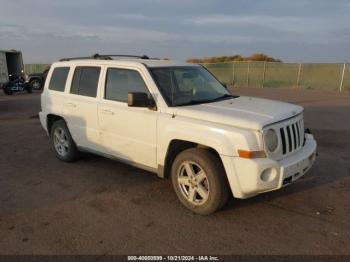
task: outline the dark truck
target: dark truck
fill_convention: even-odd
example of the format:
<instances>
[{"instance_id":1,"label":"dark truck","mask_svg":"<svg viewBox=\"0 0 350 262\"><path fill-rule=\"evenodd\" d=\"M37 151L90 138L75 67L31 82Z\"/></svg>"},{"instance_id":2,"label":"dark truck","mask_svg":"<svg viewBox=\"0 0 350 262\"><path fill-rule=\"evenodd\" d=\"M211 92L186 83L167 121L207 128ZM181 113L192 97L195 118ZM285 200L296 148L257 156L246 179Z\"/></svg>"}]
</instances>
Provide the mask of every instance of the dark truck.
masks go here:
<instances>
[{"instance_id":1,"label":"dark truck","mask_svg":"<svg viewBox=\"0 0 350 262\"><path fill-rule=\"evenodd\" d=\"M35 90L40 90L43 88L47 74L50 68L51 67L47 67L43 72L39 73L33 73L28 75L27 81L32 89Z\"/></svg>"}]
</instances>

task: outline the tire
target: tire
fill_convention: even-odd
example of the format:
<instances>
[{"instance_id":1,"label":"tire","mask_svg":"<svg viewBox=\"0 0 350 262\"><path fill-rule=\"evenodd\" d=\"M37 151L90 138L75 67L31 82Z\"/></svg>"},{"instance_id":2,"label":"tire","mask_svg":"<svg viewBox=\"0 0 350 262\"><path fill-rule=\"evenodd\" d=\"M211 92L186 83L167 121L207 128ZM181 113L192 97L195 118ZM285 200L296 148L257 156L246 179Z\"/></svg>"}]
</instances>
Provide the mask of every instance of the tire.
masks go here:
<instances>
[{"instance_id":1,"label":"tire","mask_svg":"<svg viewBox=\"0 0 350 262\"><path fill-rule=\"evenodd\" d=\"M12 95L13 93L13 91L12 91L10 86L5 85L3 88L4 93L7 95Z\"/></svg>"},{"instance_id":2,"label":"tire","mask_svg":"<svg viewBox=\"0 0 350 262\"><path fill-rule=\"evenodd\" d=\"M172 183L176 194L182 204L194 213L202 215L208 215L222 208L227 202L230 192L226 178L226 173L220 160L212 153L206 149L191 148L184 151L177 155L172 166L171 173Z\"/></svg>"},{"instance_id":3,"label":"tire","mask_svg":"<svg viewBox=\"0 0 350 262\"><path fill-rule=\"evenodd\" d=\"M42 81L40 79L34 78L35 79L31 79L29 82L30 87L34 90L41 90L42 88Z\"/></svg>"},{"instance_id":4,"label":"tire","mask_svg":"<svg viewBox=\"0 0 350 262\"><path fill-rule=\"evenodd\" d=\"M78 159L79 155L79 152L73 140L66 124L64 120L59 120L55 122L54 122L51 129L50 134L51 145L55 153L56 157L62 161L67 162L72 162Z\"/></svg>"},{"instance_id":5,"label":"tire","mask_svg":"<svg viewBox=\"0 0 350 262\"><path fill-rule=\"evenodd\" d=\"M28 93L32 93L33 91L32 92L32 88L29 84L28 87L27 85L25 89Z\"/></svg>"}]
</instances>

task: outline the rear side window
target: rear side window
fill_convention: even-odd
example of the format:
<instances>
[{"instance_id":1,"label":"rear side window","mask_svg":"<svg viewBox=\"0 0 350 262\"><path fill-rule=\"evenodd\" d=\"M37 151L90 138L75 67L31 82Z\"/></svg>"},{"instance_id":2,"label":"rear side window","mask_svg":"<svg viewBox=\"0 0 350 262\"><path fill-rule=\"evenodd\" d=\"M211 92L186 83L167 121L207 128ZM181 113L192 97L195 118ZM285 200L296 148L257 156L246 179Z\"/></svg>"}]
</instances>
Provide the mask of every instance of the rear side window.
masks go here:
<instances>
[{"instance_id":1,"label":"rear side window","mask_svg":"<svg viewBox=\"0 0 350 262\"><path fill-rule=\"evenodd\" d=\"M100 73L100 67L76 67L73 78L71 88L71 93L74 94L91 97L96 97L98 84Z\"/></svg>"},{"instance_id":2,"label":"rear side window","mask_svg":"<svg viewBox=\"0 0 350 262\"><path fill-rule=\"evenodd\" d=\"M127 102L128 92L141 92L149 94L147 87L141 76L137 71L133 70L125 69L109 68L107 72L105 91L105 99L109 100L113 100L123 102Z\"/></svg>"},{"instance_id":3,"label":"rear side window","mask_svg":"<svg viewBox=\"0 0 350 262\"><path fill-rule=\"evenodd\" d=\"M59 67L55 68L51 76L51 77L49 85L49 90L52 90L64 92L67 78L69 71L70 68L68 67Z\"/></svg>"}]
</instances>

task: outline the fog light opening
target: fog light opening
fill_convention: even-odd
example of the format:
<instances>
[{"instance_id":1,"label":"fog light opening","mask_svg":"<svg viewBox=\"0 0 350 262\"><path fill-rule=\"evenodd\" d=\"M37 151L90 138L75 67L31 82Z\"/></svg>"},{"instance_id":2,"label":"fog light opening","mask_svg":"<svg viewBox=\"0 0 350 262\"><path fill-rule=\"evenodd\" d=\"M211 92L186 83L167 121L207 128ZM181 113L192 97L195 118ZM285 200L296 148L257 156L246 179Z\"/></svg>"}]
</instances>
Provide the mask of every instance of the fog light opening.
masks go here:
<instances>
[{"instance_id":1,"label":"fog light opening","mask_svg":"<svg viewBox=\"0 0 350 262\"><path fill-rule=\"evenodd\" d=\"M261 180L265 182L269 182L273 181L276 177L277 176L277 172L275 168L268 168L266 169L262 172L260 176Z\"/></svg>"}]
</instances>

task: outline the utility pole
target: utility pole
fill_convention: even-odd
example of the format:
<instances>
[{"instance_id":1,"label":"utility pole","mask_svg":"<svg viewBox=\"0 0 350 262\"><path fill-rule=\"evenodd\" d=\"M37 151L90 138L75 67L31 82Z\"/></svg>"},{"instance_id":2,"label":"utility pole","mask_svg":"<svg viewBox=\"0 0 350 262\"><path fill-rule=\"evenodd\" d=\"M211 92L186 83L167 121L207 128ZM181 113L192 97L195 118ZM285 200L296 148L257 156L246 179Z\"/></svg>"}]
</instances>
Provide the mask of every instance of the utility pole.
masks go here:
<instances>
[{"instance_id":1,"label":"utility pole","mask_svg":"<svg viewBox=\"0 0 350 262\"><path fill-rule=\"evenodd\" d=\"M249 87L249 82L250 78L249 80L250 70L250 61L246 62L248 63L247 66L247 87Z\"/></svg>"},{"instance_id":2,"label":"utility pole","mask_svg":"<svg viewBox=\"0 0 350 262\"><path fill-rule=\"evenodd\" d=\"M232 86L234 86L235 80L235 68L234 61L232 61Z\"/></svg>"},{"instance_id":3,"label":"utility pole","mask_svg":"<svg viewBox=\"0 0 350 262\"><path fill-rule=\"evenodd\" d=\"M342 91L344 78L346 66L346 63L344 63L342 71L341 80L339 88L340 93Z\"/></svg>"},{"instance_id":4,"label":"utility pole","mask_svg":"<svg viewBox=\"0 0 350 262\"><path fill-rule=\"evenodd\" d=\"M263 74L262 82L262 86L260 87L264 88L265 79L266 71L266 61L264 61Z\"/></svg>"},{"instance_id":5,"label":"utility pole","mask_svg":"<svg viewBox=\"0 0 350 262\"><path fill-rule=\"evenodd\" d=\"M298 73L297 78L296 88L298 89L299 88L300 80L301 73L302 65L303 64L299 63Z\"/></svg>"}]
</instances>

